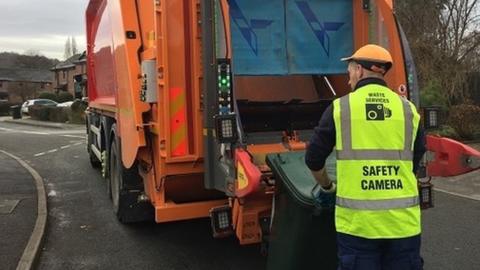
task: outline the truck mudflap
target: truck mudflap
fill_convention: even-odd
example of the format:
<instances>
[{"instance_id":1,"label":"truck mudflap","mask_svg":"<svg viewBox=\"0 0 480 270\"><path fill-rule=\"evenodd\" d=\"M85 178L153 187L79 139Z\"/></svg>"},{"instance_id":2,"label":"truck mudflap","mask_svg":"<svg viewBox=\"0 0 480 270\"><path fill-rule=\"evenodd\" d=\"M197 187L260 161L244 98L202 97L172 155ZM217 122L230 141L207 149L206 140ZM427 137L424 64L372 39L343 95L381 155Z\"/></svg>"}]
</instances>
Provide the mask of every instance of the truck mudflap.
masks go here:
<instances>
[{"instance_id":1,"label":"truck mudflap","mask_svg":"<svg viewBox=\"0 0 480 270\"><path fill-rule=\"evenodd\" d=\"M426 156L427 162L427 176L440 176L444 177L461 175L473 171L480 169L480 152L466 145L451 139L429 135L426 136L427 152Z\"/></svg>"}]
</instances>

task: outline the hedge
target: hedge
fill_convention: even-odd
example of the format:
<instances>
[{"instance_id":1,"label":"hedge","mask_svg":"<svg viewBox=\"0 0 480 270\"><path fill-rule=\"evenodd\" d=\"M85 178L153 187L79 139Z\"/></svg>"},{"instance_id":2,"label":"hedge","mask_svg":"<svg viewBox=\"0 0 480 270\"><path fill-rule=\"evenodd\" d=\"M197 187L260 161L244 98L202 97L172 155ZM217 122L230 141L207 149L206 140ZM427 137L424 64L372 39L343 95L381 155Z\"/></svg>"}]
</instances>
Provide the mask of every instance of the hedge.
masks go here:
<instances>
[{"instance_id":1,"label":"hedge","mask_svg":"<svg viewBox=\"0 0 480 270\"><path fill-rule=\"evenodd\" d=\"M85 111L87 107L86 103L79 100L75 100L71 107L55 107L38 105L30 106L29 111L31 118L35 120L46 121L58 122L63 123L67 122L73 124L85 124Z\"/></svg>"},{"instance_id":2,"label":"hedge","mask_svg":"<svg viewBox=\"0 0 480 270\"><path fill-rule=\"evenodd\" d=\"M89 105L85 102L80 100L75 100L72 104L70 108L69 119L69 123L76 124L84 124L85 122L85 111Z\"/></svg>"},{"instance_id":3,"label":"hedge","mask_svg":"<svg viewBox=\"0 0 480 270\"><path fill-rule=\"evenodd\" d=\"M0 116L6 116L10 115L10 107L16 105L22 106L21 105L21 104L6 102L0 102Z\"/></svg>"},{"instance_id":4,"label":"hedge","mask_svg":"<svg viewBox=\"0 0 480 270\"><path fill-rule=\"evenodd\" d=\"M59 102L58 101L58 98L56 94L51 92L41 92L38 97L40 99L49 99L55 101Z\"/></svg>"},{"instance_id":5,"label":"hedge","mask_svg":"<svg viewBox=\"0 0 480 270\"><path fill-rule=\"evenodd\" d=\"M457 134L463 139L468 140L475 139L478 135L480 128L480 117L479 119L480 111L480 106L475 105L471 104L463 104L459 105L451 106L448 122L450 126L454 128Z\"/></svg>"},{"instance_id":6,"label":"hedge","mask_svg":"<svg viewBox=\"0 0 480 270\"><path fill-rule=\"evenodd\" d=\"M72 101L73 99L73 95L71 93L67 92L60 92L59 95L58 93L57 102L61 103L69 101Z\"/></svg>"}]
</instances>

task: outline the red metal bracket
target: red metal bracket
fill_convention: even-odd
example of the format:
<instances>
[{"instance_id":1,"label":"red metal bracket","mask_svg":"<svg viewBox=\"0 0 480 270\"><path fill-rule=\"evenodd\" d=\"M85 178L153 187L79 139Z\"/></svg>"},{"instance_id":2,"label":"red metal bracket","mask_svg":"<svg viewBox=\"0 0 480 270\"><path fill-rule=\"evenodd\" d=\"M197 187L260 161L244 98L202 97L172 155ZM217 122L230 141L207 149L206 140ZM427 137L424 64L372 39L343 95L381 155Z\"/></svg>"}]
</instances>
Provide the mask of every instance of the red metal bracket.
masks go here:
<instances>
[{"instance_id":1,"label":"red metal bracket","mask_svg":"<svg viewBox=\"0 0 480 270\"><path fill-rule=\"evenodd\" d=\"M247 152L242 149L236 149L235 155L235 159L237 172L237 179L235 189L235 195L238 197L244 197L256 191L259 187L260 182L262 174L258 167L253 163L251 157Z\"/></svg>"},{"instance_id":2,"label":"red metal bracket","mask_svg":"<svg viewBox=\"0 0 480 270\"><path fill-rule=\"evenodd\" d=\"M480 152L471 147L451 139L429 135L426 136L427 146L427 176L454 176L463 174L480 169Z\"/></svg>"}]
</instances>

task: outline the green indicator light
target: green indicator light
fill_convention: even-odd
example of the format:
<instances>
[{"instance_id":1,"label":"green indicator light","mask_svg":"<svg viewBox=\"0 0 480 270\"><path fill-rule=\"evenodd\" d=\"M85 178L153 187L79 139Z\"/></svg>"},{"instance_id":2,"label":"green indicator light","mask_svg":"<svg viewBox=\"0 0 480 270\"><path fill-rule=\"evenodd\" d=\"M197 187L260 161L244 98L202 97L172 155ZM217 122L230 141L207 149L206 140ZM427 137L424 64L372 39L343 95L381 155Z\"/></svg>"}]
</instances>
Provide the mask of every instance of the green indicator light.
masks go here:
<instances>
[{"instance_id":1,"label":"green indicator light","mask_svg":"<svg viewBox=\"0 0 480 270\"><path fill-rule=\"evenodd\" d=\"M227 82L227 80L225 79L223 79L221 80L222 84L226 84Z\"/></svg>"}]
</instances>

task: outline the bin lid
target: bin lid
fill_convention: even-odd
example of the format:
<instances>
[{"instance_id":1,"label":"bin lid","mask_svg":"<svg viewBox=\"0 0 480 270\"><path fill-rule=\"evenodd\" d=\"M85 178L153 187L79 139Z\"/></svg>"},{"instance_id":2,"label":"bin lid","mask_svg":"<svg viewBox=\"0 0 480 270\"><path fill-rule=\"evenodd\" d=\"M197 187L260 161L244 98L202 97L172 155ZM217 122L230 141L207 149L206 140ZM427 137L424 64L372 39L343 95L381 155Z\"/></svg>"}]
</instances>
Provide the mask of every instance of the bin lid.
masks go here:
<instances>
[{"instance_id":1,"label":"bin lid","mask_svg":"<svg viewBox=\"0 0 480 270\"><path fill-rule=\"evenodd\" d=\"M311 193L316 184L316 182L310 170L305 163L305 151L301 151L299 152L290 152L267 155L266 160L272 171L277 178L277 181L282 181L289 192L296 201L306 206L313 206L314 202ZM328 174L332 181L336 181L336 159L335 154L331 154L327 159L325 166Z\"/></svg>"}]
</instances>

